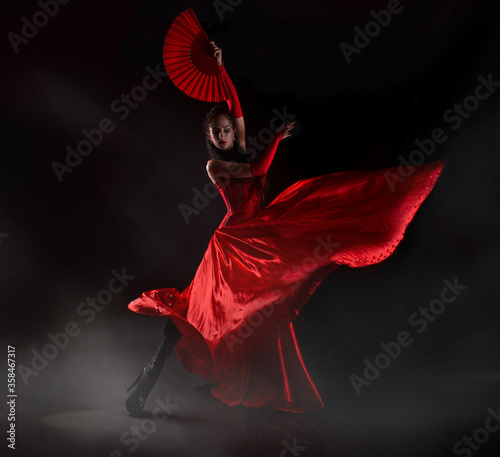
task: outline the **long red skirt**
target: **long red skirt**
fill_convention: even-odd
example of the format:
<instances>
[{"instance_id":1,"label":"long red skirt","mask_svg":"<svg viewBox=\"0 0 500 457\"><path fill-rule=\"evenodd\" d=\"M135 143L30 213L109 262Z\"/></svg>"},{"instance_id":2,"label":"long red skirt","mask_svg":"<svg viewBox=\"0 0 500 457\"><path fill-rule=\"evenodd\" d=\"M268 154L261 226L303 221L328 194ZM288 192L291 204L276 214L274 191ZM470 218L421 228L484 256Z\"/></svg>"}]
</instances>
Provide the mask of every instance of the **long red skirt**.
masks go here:
<instances>
[{"instance_id":1,"label":"long red skirt","mask_svg":"<svg viewBox=\"0 0 500 457\"><path fill-rule=\"evenodd\" d=\"M242 224L218 228L212 237L191 284L181 293L172 288L147 291L128 305L135 312L169 317L183 334L175 349L180 362L187 370L201 375L217 385L211 389L212 394L227 405L266 406L296 412L310 412L322 408L323 404L303 362L293 329L292 323L326 275L340 265L360 267L378 263L391 255L403 237L406 228L433 187L444 165L442 161L414 167L403 176L397 168L383 170L342 172L301 180L286 189L253 219Z\"/></svg>"}]
</instances>

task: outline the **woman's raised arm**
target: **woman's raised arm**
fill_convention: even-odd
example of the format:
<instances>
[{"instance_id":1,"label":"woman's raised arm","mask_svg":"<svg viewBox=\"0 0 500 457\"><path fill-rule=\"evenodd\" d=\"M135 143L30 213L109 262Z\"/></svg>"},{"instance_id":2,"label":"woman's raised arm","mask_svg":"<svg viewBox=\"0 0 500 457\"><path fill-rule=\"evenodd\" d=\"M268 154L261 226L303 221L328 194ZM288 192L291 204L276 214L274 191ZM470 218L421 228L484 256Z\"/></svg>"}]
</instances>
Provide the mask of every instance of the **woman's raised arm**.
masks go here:
<instances>
[{"instance_id":1,"label":"woman's raised arm","mask_svg":"<svg viewBox=\"0 0 500 457\"><path fill-rule=\"evenodd\" d=\"M210 43L210 51L215 59L216 59L220 68L222 79L229 94L229 99L226 99L230 113L234 120L234 126L236 130L236 137L240 146L245 150L245 124L239 98L236 90L224 66L222 58L222 51L212 40Z\"/></svg>"}]
</instances>

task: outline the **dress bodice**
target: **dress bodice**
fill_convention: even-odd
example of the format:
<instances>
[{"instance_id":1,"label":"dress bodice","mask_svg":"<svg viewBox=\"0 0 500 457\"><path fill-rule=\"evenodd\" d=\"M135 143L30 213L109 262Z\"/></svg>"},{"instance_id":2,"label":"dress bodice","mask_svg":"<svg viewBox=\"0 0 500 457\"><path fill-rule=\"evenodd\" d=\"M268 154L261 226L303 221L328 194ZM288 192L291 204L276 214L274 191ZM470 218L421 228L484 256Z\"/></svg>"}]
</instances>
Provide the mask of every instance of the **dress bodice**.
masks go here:
<instances>
[{"instance_id":1,"label":"dress bodice","mask_svg":"<svg viewBox=\"0 0 500 457\"><path fill-rule=\"evenodd\" d=\"M230 178L225 180L224 185L217 185L220 193L226 205L228 212L218 228L242 223L255 218L260 208L260 207L266 175L261 176L242 178Z\"/></svg>"}]
</instances>

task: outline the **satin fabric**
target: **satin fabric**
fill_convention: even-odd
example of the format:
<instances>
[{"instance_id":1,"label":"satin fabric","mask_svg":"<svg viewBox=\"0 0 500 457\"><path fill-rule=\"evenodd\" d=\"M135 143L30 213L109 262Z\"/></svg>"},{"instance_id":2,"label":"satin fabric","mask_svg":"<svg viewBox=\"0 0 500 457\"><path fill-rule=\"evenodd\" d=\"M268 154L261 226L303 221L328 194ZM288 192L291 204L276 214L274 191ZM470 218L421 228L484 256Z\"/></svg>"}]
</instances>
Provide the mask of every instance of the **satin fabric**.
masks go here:
<instances>
[{"instance_id":1,"label":"satin fabric","mask_svg":"<svg viewBox=\"0 0 500 457\"><path fill-rule=\"evenodd\" d=\"M210 240L204 256L190 285L181 293L175 288L158 289L145 292L128 306L132 311L159 316L169 316L183 334L175 349L180 362L187 370L201 375L216 385L211 390L212 394L227 405L266 406L293 412L309 412L321 409L323 404L301 356L292 323L324 278L339 266L360 267L377 263L391 255L403 237L406 228L435 184L444 165L442 161L414 167L412 173L401 174L399 169L341 172L298 181L280 194L265 208L259 209L264 177L238 179L230 178L219 188L229 212Z\"/></svg>"}]
</instances>

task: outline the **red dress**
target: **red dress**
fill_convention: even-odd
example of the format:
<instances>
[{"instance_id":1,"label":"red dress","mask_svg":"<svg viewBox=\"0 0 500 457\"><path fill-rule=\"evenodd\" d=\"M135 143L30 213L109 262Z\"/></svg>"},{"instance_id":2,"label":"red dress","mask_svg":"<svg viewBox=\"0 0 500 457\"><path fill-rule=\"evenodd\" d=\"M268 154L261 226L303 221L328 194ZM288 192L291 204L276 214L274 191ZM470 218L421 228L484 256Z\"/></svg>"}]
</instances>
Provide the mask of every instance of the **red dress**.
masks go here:
<instances>
[{"instance_id":1,"label":"red dress","mask_svg":"<svg viewBox=\"0 0 500 457\"><path fill-rule=\"evenodd\" d=\"M292 323L326 275L340 265L359 267L378 263L390 255L401 240L408 225L419 207L432 189L445 163L440 161L414 167L413 175L401 177L396 169L342 172L301 180L287 188L264 209L259 209L265 176L246 178L229 178L219 189L229 211L210 240L204 256L190 285L181 293L172 288L147 291L128 305L133 312L169 317L183 334L175 348L180 362L187 370L201 375L217 385L210 390L214 396L227 405L264 406L295 412L310 412L322 408L323 404L303 362L294 333Z\"/></svg>"}]
</instances>

